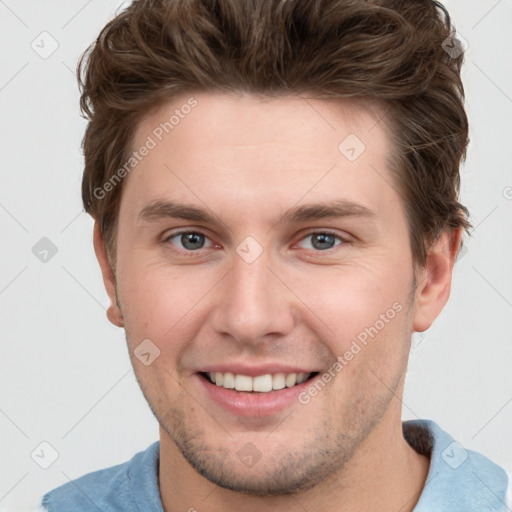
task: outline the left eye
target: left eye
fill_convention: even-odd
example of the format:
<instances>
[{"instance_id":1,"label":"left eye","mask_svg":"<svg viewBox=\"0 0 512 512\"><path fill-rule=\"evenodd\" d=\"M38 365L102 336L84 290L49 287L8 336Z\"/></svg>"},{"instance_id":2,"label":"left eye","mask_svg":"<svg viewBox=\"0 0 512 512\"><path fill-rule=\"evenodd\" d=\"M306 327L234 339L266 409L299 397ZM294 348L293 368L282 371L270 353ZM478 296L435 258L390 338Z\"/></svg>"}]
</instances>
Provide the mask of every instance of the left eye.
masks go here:
<instances>
[{"instance_id":1,"label":"left eye","mask_svg":"<svg viewBox=\"0 0 512 512\"><path fill-rule=\"evenodd\" d=\"M311 240L309 247L302 247L307 249L326 250L330 249L337 245L339 245L344 242L340 237L332 233L326 232L316 232L310 234L303 238L301 242L303 243L309 239ZM339 239L339 244L334 242Z\"/></svg>"},{"instance_id":2,"label":"left eye","mask_svg":"<svg viewBox=\"0 0 512 512\"><path fill-rule=\"evenodd\" d=\"M169 236L166 241L170 242L174 239L177 239L181 245L180 249L185 249L188 251L193 251L204 248L208 240L206 236L200 233L194 232L182 232Z\"/></svg>"}]
</instances>

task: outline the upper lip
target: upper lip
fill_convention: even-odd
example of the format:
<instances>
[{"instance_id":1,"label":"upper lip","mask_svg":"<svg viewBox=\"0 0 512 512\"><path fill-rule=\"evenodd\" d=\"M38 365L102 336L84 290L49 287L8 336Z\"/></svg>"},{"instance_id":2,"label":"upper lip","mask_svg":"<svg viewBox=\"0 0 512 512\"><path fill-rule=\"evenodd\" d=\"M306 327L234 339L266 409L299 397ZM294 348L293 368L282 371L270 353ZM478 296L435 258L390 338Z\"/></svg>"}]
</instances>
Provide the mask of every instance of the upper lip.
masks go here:
<instances>
[{"instance_id":1,"label":"upper lip","mask_svg":"<svg viewBox=\"0 0 512 512\"><path fill-rule=\"evenodd\" d=\"M311 373L319 370L313 369L309 369L305 367L273 362L259 364L229 363L214 364L205 366L197 370L199 372L209 373L213 372L226 373L230 373L254 377L269 374L286 373L284 374L295 373Z\"/></svg>"}]
</instances>

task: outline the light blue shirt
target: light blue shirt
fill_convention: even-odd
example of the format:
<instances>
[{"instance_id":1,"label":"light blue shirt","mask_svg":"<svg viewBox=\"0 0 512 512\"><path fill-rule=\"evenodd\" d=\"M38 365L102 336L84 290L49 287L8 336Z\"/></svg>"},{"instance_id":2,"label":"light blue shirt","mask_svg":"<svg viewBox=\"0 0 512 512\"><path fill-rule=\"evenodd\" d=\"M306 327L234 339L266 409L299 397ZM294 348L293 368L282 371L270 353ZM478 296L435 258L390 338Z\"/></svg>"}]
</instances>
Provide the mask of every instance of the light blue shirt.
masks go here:
<instances>
[{"instance_id":1,"label":"light blue shirt","mask_svg":"<svg viewBox=\"0 0 512 512\"><path fill-rule=\"evenodd\" d=\"M403 423L404 436L416 451L430 457L431 461L427 480L414 512L507 512L506 497L508 478L504 470L479 453L465 449L435 423L427 420L414 420ZM90 473L59 487L44 495L42 499L42 506L50 512L163 512L158 483L159 445L157 441L125 463Z\"/></svg>"}]
</instances>

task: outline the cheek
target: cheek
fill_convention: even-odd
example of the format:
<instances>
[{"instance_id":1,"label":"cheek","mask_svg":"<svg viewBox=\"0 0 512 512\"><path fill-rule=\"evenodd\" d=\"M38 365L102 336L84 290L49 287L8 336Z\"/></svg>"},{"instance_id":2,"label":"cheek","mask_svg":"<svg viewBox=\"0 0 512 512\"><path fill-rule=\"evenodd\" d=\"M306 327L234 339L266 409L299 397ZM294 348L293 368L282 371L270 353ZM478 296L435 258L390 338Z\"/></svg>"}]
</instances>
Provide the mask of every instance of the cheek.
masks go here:
<instances>
[{"instance_id":1,"label":"cheek","mask_svg":"<svg viewBox=\"0 0 512 512\"><path fill-rule=\"evenodd\" d=\"M164 340L172 340L174 346L178 337L183 337L185 326L190 326L189 317L197 316L201 302L215 284L217 273L211 270L200 270L191 265L180 269L171 267L162 263L145 265L139 265L135 262L125 262L120 268L119 294L126 327L133 339L153 339L163 344Z\"/></svg>"},{"instance_id":2,"label":"cheek","mask_svg":"<svg viewBox=\"0 0 512 512\"><path fill-rule=\"evenodd\" d=\"M390 330L391 324L401 324L409 294L411 278L404 272L397 272L393 266L379 264L378 260L364 265L360 263L336 268L310 272L307 279L298 275L293 278L294 290L298 296L305 298L304 302L330 329L333 337L337 334L343 334L342 338L336 338L343 342L350 338L356 338L359 333L376 324L379 331Z\"/></svg>"},{"instance_id":3,"label":"cheek","mask_svg":"<svg viewBox=\"0 0 512 512\"><path fill-rule=\"evenodd\" d=\"M411 328L411 323L409 298L412 276L405 272L403 265L400 272L392 265L384 265L376 260L367 265L356 264L342 268L335 272L316 273L313 286L302 278L294 281L301 289L298 293L307 298L307 304L315 314L316 331L324 334L322 341L328 348L333 357L332 373L338 376L334 389L348 401L356 397L374 393L386 383L383 391L388 388L393 389L396 384L396 377L406 365ZM329 328L320 330L325 323Z\"/></svg>"}]
</instances>

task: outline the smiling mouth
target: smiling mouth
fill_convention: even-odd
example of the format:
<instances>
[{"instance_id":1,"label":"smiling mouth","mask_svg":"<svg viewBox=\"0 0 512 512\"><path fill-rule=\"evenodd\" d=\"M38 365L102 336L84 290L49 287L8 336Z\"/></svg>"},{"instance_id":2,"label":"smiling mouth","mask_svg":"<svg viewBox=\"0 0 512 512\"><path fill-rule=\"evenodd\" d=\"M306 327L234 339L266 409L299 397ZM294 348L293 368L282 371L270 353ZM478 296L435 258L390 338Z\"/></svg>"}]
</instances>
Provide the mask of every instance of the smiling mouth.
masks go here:
<instances>
[{"instance_id":1,"label":"smiling mouth","mask_svg":"<svg viewBox=\"0 0 512 512\"><path fill-rule=\"evenodd\" d=\"M292 387L303 383L317 376L320 372L302 373L285 373L267 374L254 377L239 374L215 372L200 372L200 375L212 384L221 387L239 392L262 393L266 393Z\"/></svg>"}]
</instances>

